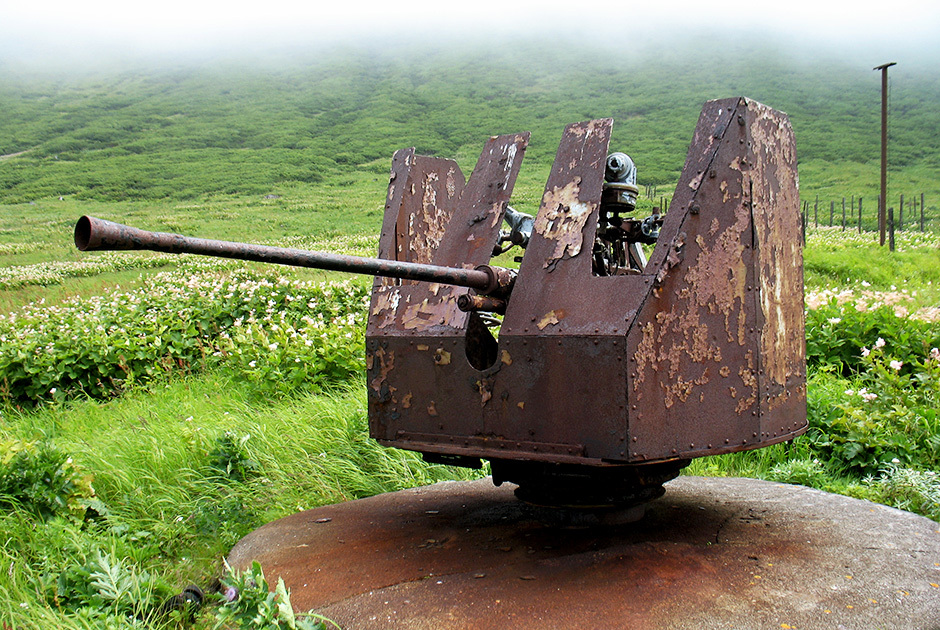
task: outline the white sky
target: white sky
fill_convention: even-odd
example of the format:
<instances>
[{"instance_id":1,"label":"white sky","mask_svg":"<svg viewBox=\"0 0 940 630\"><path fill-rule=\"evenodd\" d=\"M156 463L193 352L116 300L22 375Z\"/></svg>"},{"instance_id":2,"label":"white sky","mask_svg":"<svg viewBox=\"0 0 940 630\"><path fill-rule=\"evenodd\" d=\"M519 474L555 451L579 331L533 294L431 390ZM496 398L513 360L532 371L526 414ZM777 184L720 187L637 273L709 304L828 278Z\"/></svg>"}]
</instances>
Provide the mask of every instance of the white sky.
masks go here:
<instances>
[{"instance_id":1,"label":"white sky","mask_svg":"<svg viewBox=\"0 0 940 630\"><path fill-rule=\"evenodd\" d=\"M275 0L0 0L0 57L41 51L68 56L86 51L121 51L134 54L199 51L226 44L250 43L254 46L345 40L354 41L389 35L422 38L436 32L451 36L479 33L511 37L572 30L592 34L592 43L602 40L629 42L632 36L669 35L680 29L697 28L727 35L727 27L749 30L759 29L797 38L846 45L862 50L869 47L888 51L893 43L913 50L922 44L935 50L940 36L940 3L936 0L894 0L890 2L830 2L826 0L752 0L748 2L711 2L700 0L632 0L559 1L466 0L461 3L421 0L309 1Z\"/></svg>"}]
</instances>

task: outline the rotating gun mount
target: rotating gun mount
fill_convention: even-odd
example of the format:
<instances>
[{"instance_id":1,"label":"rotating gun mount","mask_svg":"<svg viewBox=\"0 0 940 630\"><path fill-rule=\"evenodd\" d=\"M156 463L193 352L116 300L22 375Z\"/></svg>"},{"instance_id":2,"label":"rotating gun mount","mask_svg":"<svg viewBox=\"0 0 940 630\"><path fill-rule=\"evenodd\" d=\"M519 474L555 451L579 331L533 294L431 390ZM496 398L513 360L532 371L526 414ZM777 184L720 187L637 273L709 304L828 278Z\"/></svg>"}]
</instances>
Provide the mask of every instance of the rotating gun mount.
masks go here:
<instances>
[{"instance_id":1,"label":"rotating gun mount","mask_svg":"<svg viewBox=\"0 0 940 630\"><path fill-rule=\"evenodd\" d=\"M795 144L787 116L751 100L738 98L705 103L669 211L638 219L635 164L625 153L607 154L613 120L600 118L566 127L536 217L507 207L530 134L524 133L491 137L468 180L454 161L417 155L413 149L399 150L393 158L377 259L371 259L205 240L143 231L87 217L75 226L79 249L158 249L375 274L365 341L370 435L382 444L420 452L430 461L473 467L488 459L495 483L516 482L518 496L534 504L602 509L641 505L663 493L663 485L694 457L753 449L792 439L806 430L806 404L802 264ZM516 244L524 248L518 271L492 266L490 258Z\"/></svg>"}]
</instances>

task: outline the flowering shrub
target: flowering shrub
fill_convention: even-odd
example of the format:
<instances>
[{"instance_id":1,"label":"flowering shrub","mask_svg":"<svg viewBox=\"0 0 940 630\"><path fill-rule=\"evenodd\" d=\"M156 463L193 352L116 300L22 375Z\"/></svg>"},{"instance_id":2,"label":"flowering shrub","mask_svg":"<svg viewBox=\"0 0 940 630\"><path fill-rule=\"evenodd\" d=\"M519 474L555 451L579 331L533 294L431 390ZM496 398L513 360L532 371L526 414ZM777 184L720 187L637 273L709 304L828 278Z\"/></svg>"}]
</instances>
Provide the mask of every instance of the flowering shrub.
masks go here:
<instances>
[{"instance_id":1,"label":"flowering shrub","mask_svg":"<svg viewBox=\"0 0 940 630\"><path fill-rule=\"evenodd\" d=\"M846 390L842 401L821 413L810 413L811 429L809 437L813 447L836 467L854 474L873 474L889 466L916 466L931 469L940 468L940 350L935 347L916 356L906 347L900 347L905 359L896 358L894 347L882 338L877 338L871 347L861 347L859 354L859 372Z\"/></svg>"},{"instance_id":2,"label":"flowering shrub","mask_svg":"<svg viewBox=\"0 0 940 630\"><path fill-rule=\"evenodd\" d=\"M848 375L864 370L862 348L871 348L878 338L890 344L893 359L909 365L923 356L929 348L940 346L940 309L930 308L914 309L910 307L912 298L903 291L881 292L847 289L838 291L828 290L808 293L805 300L806 312L807 362L810 368L826 367Z\"/></svg>"},{"instance_id":3,"label":"flowering shrub","mask_svg":"<svg viewBox=\"0 0 940 630\"><path fill-rule=\"evenodd\" d=\"M166 254L152 256L119 252L109 252L89 260L68 262L46 262L28 265L0 267L0 289L14 289L26 286L47 286L60 283L69 278L92 276L107 272L125 269L141 269L154 268L167 265L172 261L172 255Z\"/></svg>"},{"instance_id":4,"label":"flowering shrub","mask_svg":"<svg viewBox=\"0 0 940 630\"><path fill-rule=\"evenodd\" d=\"M79 393L98 398L110 396L129 385L168 371L230 365L266 393L282 393L302 385L321 385L362 370L362 327L368 294L365 284L349 282L328 284L295 281L242 270L229 274L178 271L156 274L137 290L67 301L59 307L34 303L0 318L0 399L22 405L71 396Z\"/></svg>"}]
</instances>

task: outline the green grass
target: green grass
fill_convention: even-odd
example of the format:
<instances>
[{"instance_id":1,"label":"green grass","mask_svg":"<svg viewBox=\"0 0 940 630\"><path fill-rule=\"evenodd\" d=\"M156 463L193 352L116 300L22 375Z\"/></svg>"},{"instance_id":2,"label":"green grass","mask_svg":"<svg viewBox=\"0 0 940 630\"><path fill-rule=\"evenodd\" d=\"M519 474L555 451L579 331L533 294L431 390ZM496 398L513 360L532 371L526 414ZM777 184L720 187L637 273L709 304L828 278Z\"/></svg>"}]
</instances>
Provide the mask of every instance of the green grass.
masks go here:
<instances>
[{"instance_id":1,"label":"green grass","mask_svg":"<svg viewBox=\"0 0 940 630\"><path fill-rule=\"evenodd\" d=\"M28 627L44 616L43 627L78 628L86 623L42 600L55 594L56 579L71 566L84 563L95 550L108 550L139 570L159 575L163 594L177 592L191 582L205 587L222 569L220 560L239 538L261 524L303 509L447 479L465 479L473 473L424 463L417 454L380 447L367 437L364 385L358 384L328 393L303 395L287 400L253 402L250 387L219 372L202 376L170 379L107 402L78 401L65 406L50 405L29 414L5 412L0 423L0 442L10 438L51 440L57 448L70 454L79 469L94 476L93 484L104 511L82 525L56 519L44 523L28 512L16 510L0 517L0 526L7 541L0 555L9 569L0 573L0 617L15 627ZM243 481L228 478L212 465L212 454L227 431L245 439L243 456L257 463L256 472Z\"/></svg>"}]
</instances>

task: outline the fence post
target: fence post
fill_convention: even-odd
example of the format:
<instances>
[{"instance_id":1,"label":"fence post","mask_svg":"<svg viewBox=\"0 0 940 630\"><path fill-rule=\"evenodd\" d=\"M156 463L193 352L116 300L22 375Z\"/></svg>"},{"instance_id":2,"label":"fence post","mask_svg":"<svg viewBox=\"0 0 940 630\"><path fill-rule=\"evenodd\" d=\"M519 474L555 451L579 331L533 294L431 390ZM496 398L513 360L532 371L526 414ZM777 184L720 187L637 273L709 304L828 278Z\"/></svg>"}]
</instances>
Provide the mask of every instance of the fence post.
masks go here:
<instances>
[{"instance_id":1,"label":"fence post","mask_svg":"<svg viewBox=\"0 0 940 630\"><path fill-rule=\"evenodd\" d=\"M897 229L899 231L903 230L904 201L904 196L902 193L900 196L900 200Z\"/></svg>"},{"instance_id":2,"label":"fence post","mask_svg":"<svg viewBox=\"0 0 940 630\"><path fill-rule=\"evenodd\" d=\"M921 193L920 206L920 223L921 231L923 232L925 231L924 216L924 193Z\"/></svg>"},{"instance_id":3,"label":"fence post","mask_svg":"<svg viewBox=\"0 0 940 630\"><path fill-rule=\"evenodd\" d=\"M818 204L819 200L818 197L818 193L816 196L814 207L814 224L817 229L818 227Z\"/></svg>"},{"instance_id":4,"label":"fence post","mask_svg":"<svg viewBox=\"0 0 940 630\"><path fill-rule=\"evenodd\" d=\"M808 203L804 201L803 211L801 215L801 231L802 243L805 248L806 242L807 220L808 220L807 209Z\"/></svg>"},{"instance_id":5,"label":"fence post","mask_svg":"<svg viewBox=\"0 0 940 630\"><path fill-rule=\"evenodd\" d=\"M833 226L834 212L834 201L831 201L830 205L830 209L829 226L831 227Z\"/></svg>"},{"instance_id":6,"label":"fence post","mask_svg":"<svg viewBox=\"0 0 940 630\"><path fill-rule=\"evenodd\" d=\"M862 230L862 197L859 197L858 202L858 232L861 236Z\"/></svg>"},{"instance_id":7,"label":"fence post","mask_svg":"<svg viewBox=\"0 0 940 630\"><path fill-rule=\"evenodd\" d=\"M895 251L895 233L894 216L894 212L893 207L888 209L888 217L887 217L889 237L889 249L892 253Z\"/></svg>"}]
</instances>

